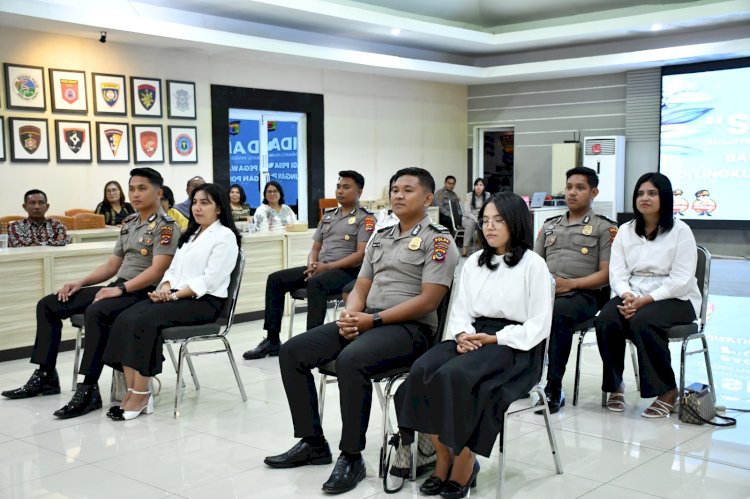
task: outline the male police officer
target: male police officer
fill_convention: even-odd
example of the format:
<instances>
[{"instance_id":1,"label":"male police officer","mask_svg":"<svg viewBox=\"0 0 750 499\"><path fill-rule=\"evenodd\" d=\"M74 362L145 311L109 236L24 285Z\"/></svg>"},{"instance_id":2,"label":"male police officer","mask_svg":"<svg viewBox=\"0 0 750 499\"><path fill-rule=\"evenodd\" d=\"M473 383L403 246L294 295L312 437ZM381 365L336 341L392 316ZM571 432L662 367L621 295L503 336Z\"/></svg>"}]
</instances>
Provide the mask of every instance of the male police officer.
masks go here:
<instances>
[{"instance_id":1,"label":"male police officer","mask_svg":"<svg viewBox=\"0 0 750 499\"><path fill-rule=\"evenodd\" d=\"M106 262L82 279L63 285L60 290L40 300L37 305L37 331L31 362L39 365L26 384L18 389L2 392L3 396L13 399L60 393L59 380L55 366L61 337L62 320L76 314L85 313L85 348L79 372L85 376L83 383L79 383L71 401L53 414L62 419L75 417L103 407L97 382L103 367L101 357L109 336L109 330L119 313L146 297L148 292L153 290L169 266L176 249L179 231L173 220L161 211L159 202L163 180L161 174L150 168L137 168L130 171L129 200L138 212L125 219L113 254ZM117 278L106 286L91 286L114 277Z\"/></svg>"},{"instance_id":2,"label":"male police officer","mask_svg":"<svg viewBox=\"0 0 750 499\"><path fill-rule=\"evenodd\" d=\"M458 260L458 250L447 229L431 223L425 210L433 201L434 180L428 171L421 168L406 168L398 172L390 194L392 208L400 221L397 225L381 229L373 237L354 288L338 321L321 326L291 339L281 348L280 363L283 381L291 411L296 437L303 439L284 454L265 458L264 463L273 468L288 468L311 464L327 464L332 462L331 452L322 431L312 369L334 360L339 384L342 420L341 454L328 481L323 484L323 492L340 493L353 489L365 476L365 465L362 458L372 399L371 376L396 368L408 366L426 350L437 325L436 309L450 287Z\"/></svg>"},{"instance_id":3,"label":"male police officer","mask_svg":"<svg viewBox=\"0 0 750 499\"><path fill-rule=\"evenodd\" d=\"M545 258L549 269L556 281L556 294L550 338L546 392L550 413L557 413L565 402L562 386L562 380L571 348L575 324L595 316L598 309L608 298L608 272L611 243L617 231L615 222L603 216L594 214L592 207L593 201L598 193L598 176L594 170L583 166L567 170L566 193L567 213L546 220L535 243L535 252Z\"/></svg>"},{"instance_id":4,"label":"male police officer","mask_svg":"<svg viewBox=\"0 0 750 499\"><path fill-rule=\"evenodd\" d=\"M443 188L437 191L434 196L434 205L439 206L439 216L440 224L450 228L451 234L455 236L455 232L462 220L462 207L460 199L454 191L456 184L456 178L449 174L445 179ZM455 228L451 219L451 212L453 215L453 219L456 224Z\"/></svg>"},{"instance_id":5,"label":"male police officer","mask_svg":"<svg viewBox=\"0 0 750 499\"><path fill-rule=\"evenodd\" d=\"M264 328L268 334L257 347L244 353L242 357L248 360L278 355L280 345L280 332L285 293L302 288L307 288L307 330L323 324L329 295L340 293L343 287L356 278L363 259L367 242L375 228L375 219L371 212L358 205L365 181L364 177L356 171L340 171L336 189L336 199L341 206L326 210L313 237L314 242L308 257L308 266L291 268L272 273L267 277Z\"/></svg>"}]
</instances>

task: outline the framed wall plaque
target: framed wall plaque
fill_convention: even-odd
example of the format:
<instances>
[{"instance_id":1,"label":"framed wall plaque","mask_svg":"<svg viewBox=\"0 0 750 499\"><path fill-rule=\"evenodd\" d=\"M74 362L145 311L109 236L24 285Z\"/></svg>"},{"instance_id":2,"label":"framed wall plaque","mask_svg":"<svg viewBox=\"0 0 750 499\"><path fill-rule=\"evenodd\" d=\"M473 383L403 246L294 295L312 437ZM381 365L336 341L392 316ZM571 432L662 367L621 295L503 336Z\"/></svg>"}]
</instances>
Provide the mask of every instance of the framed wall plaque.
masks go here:
<instances>
[{"instance_id":1,"label":"framed wall plaque","mask_svg":"<svg viewBox=\"0 0 750 499\"><path fill-rule=\"evenodd\" d=\"M92 163L92 149L91 126L89 121L55 120L56 150L58 163L70 162L83 163Z\"/></svg>"},{"instance_id":2,"label":"framed wall plaque","mask_svg":"<svg viewBox=\"0 0 750 499\"><path fill-rule=\"evenodd\" d=\"M86 114L88 110L87 90L84 71L49 69L51 90L50 93L51 97L52 111L57 112Z\"/></svg>"},{"instance_id":3,"label":"framed wall plaque","mask_svg":"<svg viewBox=\"0 0 750 499\"><path fill-rule=\"evenodd\" d=\"M168 118L173 119L196 119L197 114L196 107L195 82L168 80L166 82L167 87L168 113Z\"/></svg>"},{"instance_id":4,"label":"framed wall plaque","mask_svg":"<svg viewBox=\"0 0 750 499\"><path fill-rule=\"evenodd\" d=\"M125 76L99 73L92 73L92 86L94 111L95 115L127 116L126 81Z\"/></svg>"},{"instance_id":5,"label":"framed wall plaque","mask_svg":"<svg viewBox=\"0 0 750 499\"><path fill-rule=\"evenodd\" d=\"M129 132L127 123L96 122L97 148L97 160L101 163L126 163L130 161L129 152Z\"/></svg>"},{"instance_id":6,"label":"framed wall plaque","mask_svg":"<svg viewBox=\"0 0 750 499\"><path fill-rule=\"evenodd\" d=\"M132 137L134 160L135 164L150 163L164 163L163 133L161 125L132 125Z\"/></svg>"},{"instance_id":7,"label":"framed wall plaque","mask_svg":"<svg viewBox=\"0 0 750 499\"><path fill-rule=\"evenodd\" d=\"M11 161L20 162L49 162L49 154L48 123L47 119L21 118L10 117L9 120L9 131L11 138L10 142L11 150Z\"/></svg>"},{"instance_id":8,"label":"framed wall plaque","mask_svg":"<svg viewBox=\"0 0 750 499\"><path fill-rule=\"evenodd\" d=\"M168 126L169 146L169 160L170 164L195 164L198 162L197 149L197 128L193 126Z\"/></svg>"},{"instance_id":9,"label":"framed wall plaque","mask_svg":"<svg viewBox=\"0 0 750 499\"><path fill-rule=\"evenodd\" d=\"M2 116L0 116L0 161L5 161L6 158L5 153L5 143L4 124L4 120Z\"/></svg>"},{"instance_id":10,"label":"framed wall plaque","mask_svg":"<svg viewBox=\"0 0 750 499\"><path fill-rule=\"evenodd\" d=\"M162 99L161 80L157 79L141 77L130 77L131 87L132 117L147 117L162 118Z\"/></svg>"},{"instance_id":11,"label":"framed wall plaque","mask_svg":"<svg viewBox=\"0 0 750 499\"><path fill-rule=\"evenodd\" d=\"M44 67L41 67L4 63L6 99L6 105L9 109L46 111Z\"/></svg>"}]
</instances>

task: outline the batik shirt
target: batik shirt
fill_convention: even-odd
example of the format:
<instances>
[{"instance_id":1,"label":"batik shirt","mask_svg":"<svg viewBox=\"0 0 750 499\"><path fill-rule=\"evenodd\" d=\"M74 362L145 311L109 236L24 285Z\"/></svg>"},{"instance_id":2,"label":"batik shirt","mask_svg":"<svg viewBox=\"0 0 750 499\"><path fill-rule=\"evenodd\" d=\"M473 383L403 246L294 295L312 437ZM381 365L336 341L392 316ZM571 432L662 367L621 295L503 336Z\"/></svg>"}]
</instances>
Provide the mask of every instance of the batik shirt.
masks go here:
<instances>
[{"instance_id":1,"label":"batik shirt","mask_svg":"<svg viewBox=\"0 0 750 499\"><path fill-rule=\"evenodd\" d=\"M41 223L35 223L28 219L22 220L10 223L8 227L9 247L46 246L64 246L67 242L67 235L65 226L57 220L53 219L47 219Z\"/></svg>"}]
</instances>

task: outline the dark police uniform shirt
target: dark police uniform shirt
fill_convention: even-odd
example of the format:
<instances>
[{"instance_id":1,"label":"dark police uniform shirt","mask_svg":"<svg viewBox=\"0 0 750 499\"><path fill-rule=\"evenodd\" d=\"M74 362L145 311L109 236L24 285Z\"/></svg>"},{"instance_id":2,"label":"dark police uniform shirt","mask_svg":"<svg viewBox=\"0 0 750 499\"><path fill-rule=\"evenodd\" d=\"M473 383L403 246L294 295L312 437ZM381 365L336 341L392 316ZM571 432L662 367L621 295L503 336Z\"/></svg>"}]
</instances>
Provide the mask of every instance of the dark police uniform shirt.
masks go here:
<instances>
[{"instance_id":1,"label":"dark police uniform shirt","mask_svg":"<svg viewBox=\"0 0 750 499\"><path fill-rule=\"evenodd\" d=\"M534 251L545 259L550 272L554 275L564 278L578 278L590 275L598 271L600 262L609 262L612 242L617 232L616 223L606 217L595 214L592 209L587 214L574 224L569 223L568 213L550 218L545 221L535 243Z\"/></svg>"},{"instance_id":2,"label":"dark police uniform shirt","mask_svg":"<svg viewBox=\"0 0 750 499\"><path fill-rule=\"evenodd\" d=\"M350 211L344 212L342 207L332 208L325 211L322 219L313 237L314 241L320 242L322 246L318 256L318 261L324 263L334 262L355 253L359 243L366 243L374 232L375 218L371 212L358 205Z\"/></svg>"},{"instance_id":3,"label":"dark police uniform shirt","mask_svg":"<svg viewBox=\"0 0 750 499\"><path fill-rule=\"evenodd\" d=\"M152 214L146 221L141 222L137 213L130 216L125 219L114 250L116 256L123 258L122 264L116 277L127 280L132 279L151 266L153 256L158 255L173 256L177 249L177 243L181 234L179 228L173 219L162 212ZM161 275L152 283L155 287L159 283Z\"/></svg>"},{"instance_id":4,"label":"dark police uniform shirt","mask_svg":"<svg viewBox=\"0 0 750 499\"><path fill-rule=\"evenodd\" d=\"M438 224L432 224L429 216L425 216L412 230L400 235L399 224L381 229L376 233L366 251L364 261L358 277L373 280L366 302L367 308L385 310L421 294L421 285L427 283L451 286L458 261L459 255L456 245L448 229ZM433 311L426 316L414 319L430 326L435 331L437 326L437 312Z\"/></svg>"}]
</instances>

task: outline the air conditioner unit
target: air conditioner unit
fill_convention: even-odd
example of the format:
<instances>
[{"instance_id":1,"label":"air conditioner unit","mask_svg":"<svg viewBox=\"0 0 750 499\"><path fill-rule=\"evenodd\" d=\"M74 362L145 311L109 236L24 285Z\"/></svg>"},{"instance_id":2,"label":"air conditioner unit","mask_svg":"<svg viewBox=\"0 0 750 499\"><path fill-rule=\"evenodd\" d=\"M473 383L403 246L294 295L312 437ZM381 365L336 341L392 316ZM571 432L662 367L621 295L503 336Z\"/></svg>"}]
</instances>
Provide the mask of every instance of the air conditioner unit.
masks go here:
<instances>
[{"instance_id":1,"label":"air conditioner unit","mask_svg":"<svg viewBox=\"0 0 750 499\"><path fill-rule=\"evenodd\" d=\"M599 192L594 204L595 211L616 221L618 212L623 212L624 204L625 136L598 136L584 138L583 149L583 165L596 171L599 177Z\"/></svg>"}]
</instances>

